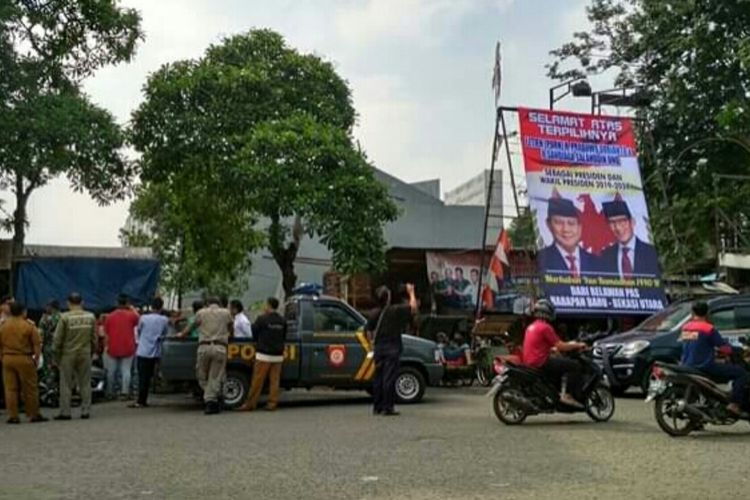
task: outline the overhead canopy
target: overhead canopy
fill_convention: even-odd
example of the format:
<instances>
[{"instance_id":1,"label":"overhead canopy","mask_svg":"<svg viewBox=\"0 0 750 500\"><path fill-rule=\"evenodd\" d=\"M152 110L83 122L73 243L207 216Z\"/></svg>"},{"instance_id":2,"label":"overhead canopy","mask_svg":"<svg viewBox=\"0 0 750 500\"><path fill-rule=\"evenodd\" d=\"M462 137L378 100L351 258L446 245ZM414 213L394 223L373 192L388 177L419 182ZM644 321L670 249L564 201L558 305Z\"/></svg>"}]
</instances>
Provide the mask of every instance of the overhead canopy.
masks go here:
<instances>
[{"instance_id":1,"label":"overhead canopy","mask_svg":"<svg viewBox=\"0 0 750 500\"><path fill-rule=\"evenodd\" d=\"M156 292L159 278L159 263L153 259L139 259L76 257L38 258L19 263L16 293L16 299L24 303L30 310L42 310L50 300L55 299L64 305L68 295L73 291L82 295L86 309L98 312L112 308L116 304L117 296L122 293L126 294L134 305L143 305L149 302Z\"/></svg>"}]
</instances>

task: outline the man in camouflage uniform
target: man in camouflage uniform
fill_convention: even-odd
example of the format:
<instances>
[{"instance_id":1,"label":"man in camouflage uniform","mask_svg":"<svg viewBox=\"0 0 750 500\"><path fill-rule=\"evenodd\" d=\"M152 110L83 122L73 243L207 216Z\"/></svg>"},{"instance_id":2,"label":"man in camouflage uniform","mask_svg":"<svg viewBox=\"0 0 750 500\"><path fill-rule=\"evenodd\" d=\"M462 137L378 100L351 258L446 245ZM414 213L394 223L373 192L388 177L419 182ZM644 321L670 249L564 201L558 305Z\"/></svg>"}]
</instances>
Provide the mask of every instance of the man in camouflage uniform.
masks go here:
<instances>
[{"instance_id":1,"label":"man in camouflage uniform","mask_svg":"<svg viewBox=\"0 0 750 500\"><path fill-rule=\"evenodd\" d=\"M54 356L54 337L57 326L61 316L59 302L56 300L52 300L47 304L45 312L39 323L39 329L42 341L42 352L46 371L55 363Z\"/></svg>"},{"instance_id":2,"label":"man in camouflage uniform","mask_svg":"<svg viewBox=\"0 0 750 500\"><path fill-rule=\"evenodd\" d=\"M77 293L72 293L68 299L69 311L62 314L58 323L54 339L54 351L60 371L60 413L54 420L71 420L71 403L73 387L77 383L82 398L81 411L81 419L88 419L90 415L91 401L91 362L97 346L96 319L92 313L83 310L83 304L82 297Z\"/></svg>"}]
</instances>

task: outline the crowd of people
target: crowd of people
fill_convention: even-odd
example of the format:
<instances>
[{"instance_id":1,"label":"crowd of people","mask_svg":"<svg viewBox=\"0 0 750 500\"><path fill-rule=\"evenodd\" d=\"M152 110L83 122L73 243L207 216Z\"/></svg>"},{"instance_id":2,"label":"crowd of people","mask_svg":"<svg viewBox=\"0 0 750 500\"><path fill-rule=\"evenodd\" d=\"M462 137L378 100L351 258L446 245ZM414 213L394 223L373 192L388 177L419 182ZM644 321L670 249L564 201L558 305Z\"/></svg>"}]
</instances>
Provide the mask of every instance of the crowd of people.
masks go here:
<instances>
[{"instance_id":1,"label":"crowd of people","mask_svg":"<svg viewBox=\"0 0 750 500\"><path fill-rule=\"evenodd\" d=\"M138 309L130 304L127 295L119 296L114 310L98 317L85 310L83 299L79 293L71 293L67 300L67 310L63 313L58 302L51 301L37 326L28 318L25 305L6 297L0 306L0 356L9 424L19 424L19 398L30 422L43 422L49 420L39 412L38 371L43 359L48 368L55 371L60 387L58 421L72 420L72 395L77 386L81 400L80 419L90 419L92 398L91 385L92 363L100 358L106 372L106 395L108 399L134 400L127 405L131 408L147 408L150 389L162 355L162 345L166 337L197 339L196 377L202 390L205 414L216 414L222 410L222 386L226 376L228 345L231 339L241 338L254 339L256 352L251 386L246 400L238 409L242 411L254 411L267 378L269 383L269 397L265 408L273 412L278 405L287 323L278 311L279 301L272 297L266 300L263 312L251 323L240 300L227 301L214 297L192 303L193 315L186 320L165 310L163 300L156 296L147 309ZM373 384L375 415L398 415L394 407L396 398L395 386L402 349L401 333L412 322L418 308L414 285L407 285L393 297L387 286L377 290L378 307L372 311L366 328L373 346L375 369Z\"/></svg>"},{"instance_id":2,"label":"crowd of people","mask_svg":"<svg viewBox=\"0 0 750 500\"><path fill-rule=\"evenodd\" d=\"M50 301L37 327L28 317L26 306L5 296L0 305L0 358L5 399L10 425L19 423L19 395L30 422L48 421L39 411L38 370L44 363L46 370L52 370L59 381L59 413L53 419L60 421L71 420L72 393L77 386L81 400L80 417L87 420L91 413L91 379L92 363L101 360L107 376L106 399L136 400L127 405L132 408L147 408L149 394L162 352L163 341L170 335L179 338L191 337L198 340L196 375L204 395L205 413L214 414L220 412L222 386L225 376L228 343L231 338L254 338L257 342L257 356L251 391L242 409L248 411L255 409L266 377L270 377L271 395L266 409L274 410L277 406L284 345L286 323L277 311L279 304L276 298L267 299L264 311L252 324L239 300L228 301L214 297L193 303L193 315L186 320L178 313L166 311L161 297L154 298L148 308L138 309L130 304L127 296L119 295L115 309L98 317L84 309L83 298L77 293L71 293L67 301L67 311L62 313L58 301Z\"/></svg>"}]
</instances>

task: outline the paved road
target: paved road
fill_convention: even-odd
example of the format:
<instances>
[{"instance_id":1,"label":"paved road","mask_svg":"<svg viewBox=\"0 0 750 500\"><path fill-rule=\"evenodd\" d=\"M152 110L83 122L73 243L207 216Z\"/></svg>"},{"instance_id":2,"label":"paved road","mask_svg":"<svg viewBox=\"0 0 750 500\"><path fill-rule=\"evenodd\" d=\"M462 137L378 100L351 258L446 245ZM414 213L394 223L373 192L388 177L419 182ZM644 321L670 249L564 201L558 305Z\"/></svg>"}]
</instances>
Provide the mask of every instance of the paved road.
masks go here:
<instances>
[{"instance_id":1,"label":"paved road","mask_svg":"<svg viewBox=\"0 0 750 500\"><path fill-rule=\"evenodd\" d=\"M432 389L423 404L403 408L402 417L371 417L366 400L355 393L296 392L284 394L287 404L275 413L204 415L187 399L177 395L156 399L157 406L147 410L129 410L120 403L97 404L91 421L52 422L38 425L0 426L0 499L189 499L214 500L234 498L545 498L566 499L658 498L662 499L749 498L748 474L750 462L750 427L745 423L675 441L657 429L650 410L640 399L619 399L614 420L607 424L593 424L584 415L536 417L520 427L504 427L491 413L489 401L478 390Z\"/></svg>"}]
</instances>

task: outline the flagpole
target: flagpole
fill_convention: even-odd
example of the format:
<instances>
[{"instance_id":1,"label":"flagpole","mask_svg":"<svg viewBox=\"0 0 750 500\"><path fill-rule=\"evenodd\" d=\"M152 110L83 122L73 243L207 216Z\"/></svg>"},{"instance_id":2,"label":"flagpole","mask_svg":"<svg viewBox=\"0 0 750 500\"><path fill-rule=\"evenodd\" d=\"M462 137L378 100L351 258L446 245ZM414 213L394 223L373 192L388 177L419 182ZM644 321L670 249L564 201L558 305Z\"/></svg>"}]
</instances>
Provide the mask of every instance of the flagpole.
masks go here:
<instances>
[{"instance_id":1,"label":"flagpole","mask_svg":"<svg viewBox=\"0 0 750 500\"><path fill-rule=\"evenodd\" d=\"M488 225L492 203L492 194L494 190L494 174L498 150L498 139L501 111L500 103L502 84L502 61L501 44L498 40L495 47L495 52L492 83L495 104L494 108L495 112L495 128L493 136L493 140L489 179L487 189L484 223L480 248L480 287L477 293L477 302L475 310L475 320L479 319L481 315L485 282L486 241L488 229Z\"/></svg>"},{"instance_id":2,"label":"flagpole","mask_svg":"<svg viewBox=\"0 0 750 500\"><path fill-rule=\"evenodd\" d=\"M478 320L481 316L483 294L485 283L485 274L486 268L485 264L486 256L486 241L488 229L488 224L492 200L492 193L494 189L494 175L498 145L498 136L500 124L500 109L496 108L495 125L489 179L487 190L485 212L482 239L480 247L481 251L480 268L480 286L477 298L477 304L475 310L475 319Z\"/></svg>"}]
</instances>

